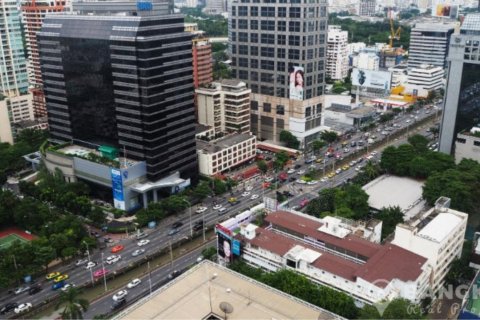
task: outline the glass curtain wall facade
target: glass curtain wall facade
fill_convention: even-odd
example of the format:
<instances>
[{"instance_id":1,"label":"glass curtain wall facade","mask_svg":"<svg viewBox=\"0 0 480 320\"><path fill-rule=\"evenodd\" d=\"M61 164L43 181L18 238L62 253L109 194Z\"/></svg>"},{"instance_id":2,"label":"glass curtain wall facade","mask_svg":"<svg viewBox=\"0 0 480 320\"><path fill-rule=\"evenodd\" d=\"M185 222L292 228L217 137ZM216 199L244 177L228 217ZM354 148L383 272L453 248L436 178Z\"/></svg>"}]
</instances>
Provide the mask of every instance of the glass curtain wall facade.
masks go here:
<instances>
[{"instance_id":1,"label":"glass curtain wall facade","mask_svg":"<svg viewBox=\"0 0 480 320\"><path fill-rule=\"evenodd\" d=\"M58 141L70 141L112 145L125 152L129 158L146 161L148 179L154 182L179 170L182 178L196 178L197 166L195 143L191 41L191 36L183 30L183 17L179 15L157 16L95 16L53 15L46 18L39 36L40 55L51 137Z\"/></svg>"}]
</instances>

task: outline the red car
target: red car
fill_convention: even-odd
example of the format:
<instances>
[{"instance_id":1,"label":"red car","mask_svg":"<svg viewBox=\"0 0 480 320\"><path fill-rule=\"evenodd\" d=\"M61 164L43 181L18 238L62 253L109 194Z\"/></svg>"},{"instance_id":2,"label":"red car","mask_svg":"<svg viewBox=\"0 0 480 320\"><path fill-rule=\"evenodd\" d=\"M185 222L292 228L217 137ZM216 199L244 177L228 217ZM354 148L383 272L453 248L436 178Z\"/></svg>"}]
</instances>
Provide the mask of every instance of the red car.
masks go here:
<instances>
[{"instance_id":1,"label":"red car","mask_svg":"<svg viewBox=\"0 0 480 320\"><path fill-rule=\"evenodd\" d=\"M109 272L108 270L104 269L100 269L98 270L93 273L94 277L99 278L97 277L101 277Z\"/></svg>"},{"instance_id":2,"label":"red car","mask_svg":"<svg viewBox=\"0 0 480 320\"><path fill-rule=\"evenodd\" d=\"M114 246L111 250L111 253L117 253L123 250L124 248L124 246L122 245L118 245Z\"/></svg>"}]
</instances>

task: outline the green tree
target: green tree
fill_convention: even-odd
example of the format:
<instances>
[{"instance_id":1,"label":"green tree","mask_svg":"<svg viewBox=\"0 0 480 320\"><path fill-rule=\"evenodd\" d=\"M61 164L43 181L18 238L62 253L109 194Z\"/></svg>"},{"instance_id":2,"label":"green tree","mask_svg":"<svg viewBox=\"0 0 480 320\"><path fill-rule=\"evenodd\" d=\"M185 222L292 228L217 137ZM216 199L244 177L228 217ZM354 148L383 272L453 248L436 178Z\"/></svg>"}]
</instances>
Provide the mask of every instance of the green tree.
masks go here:
<instances>
[{"instance_id":1,"label":"green tree","mask_svg":"<svg viewBox=\"0 0 480 320\"><path fill-rule=\"evenodd\" d=\"M105 224L106 220L105 213L104 213L102 208L95 206L88 214L87 216L90 221L94 224L100 226L104 224Z\"/></svg>"},{"instance_id":2,"label":"green tree","mask_svg":"<svg viewBox=\"0 0 480 320\"><path fill-rule=\"evenodd\" d=\"M389 303L382 316L383 319L421 319L423 318L422 314L421 309L418 305L413 304L407 300L398 298L393 300Z\"/></svg>"},{"instance_id":3,"label":"green tree","mask_svg":"<svg viewBox=\"0 0 480 320\"><path fill-rule=\"evenodd\" d=\"M307 206L306 211L307 214L319 217L324 215L322 214L326 212L330 213L335 211L335 200L336 188L325 188L320 191L318 197L310 201Z\"/></svg>"},{"instance_id":4,"label":"green tree","mask_svg":"<svg viewBox=\"0 0 480 320\"><path fill-rule=\"evenodd\" d=\"M68 290L60 293L59 300L55 308L57 311L61 306L65 307L61 313L62 319L83 319L83 313L88 310L89 305L89 301L80 297L80 292L77 288L71 287Z\"/></svg>"},{"instance_id":5,"label":"green tree","mask_svg":"<svg viewBox=\"0 0 480 320\"><path fill-rule=\"evenodd\" d=\"M295 149L298 149L300 145L300 143L296 137L290 132L285 130L282 130L280 133L280 141L285 143L287 147Z\"/></svg>"},{"instance_id":6,"label":"green tree","mask_svg":"<svg viewBox=\"0 0 480 320\"><path fill-rule=\"evenodd\" d=\"M353 184L347 184L344 188L340 189L336 188L335 198L335 202L336 212L338 213L340 208L347 208L351 210L355 215L351 218L358 219L362 219L366 217L369 213L368 199L369 197L367 193L360 186ZM349 213L347 210L343 210L339 212Z\"/></svg>"},{"instance_id":7,"label":"green tree","mask_svg":"<svg viewBox=\"0 0 480 320\"><path fill-rule=\"evenodd\" d=\"M197 184L193 191L193 195L197 197L200 200L202 200L212 193L212 191L209 186L209 183L206 181L202 181Z\"/></svg>"},{"instance_id":8,"label":"green tree","mask_svg":"<svg viewBox=\"0 0 480 320\"><path fill-rule=\"evenodd\" d=\"M264 174L268 171L268 167L267 163L264 160L260 160L256 162L258 169Z\"/></svg>"},{"instance_id":9,"label":"green tree","mask_svg":"<svg viewBox=\"0 0 480 320\"><path fill-rule=\"evenodd\" d=\"M289 156L286 151L282 151L277 153L276 152L274 164L275 169L280 170L282 170L289 159Z\"/></svg>"},{"instance_id":10,"label":"green tree","mask_svg":"<svg viewBox=\"0 0 480 320\"><path fill-rule=\"evenodd\" d=\"M314 140L312 143L312 148L315 154L317 154L319 150L321 150L324 146L325 148L326 142L322 140Z\"/></svg>"},{"instance_id":11,"label":"green tree","mask_svg":"<svg viewBox=\"0 0 480 320\"><path fill-rule=\"evenodd\" d=\"M412 145L415 150L417 154L423 154L427 152L428 150L428 146L429 140L425 137L421 135L417 134L413 135L408 138L408 142Z\"/></svg>"},{"instance_id":12,"label":"green tree","mask_svg":"<svg viewBox=\"0 0 480 320\"><path fill-rule=\"evenodd\" d=\"M403 213L400 207L396 206L392 207L383 208L375 217L383 222L382 225L382 240L384 239L394 232L397 224L404 222Z\"/></svg>"},{"instance_id":13,"label":"green tree","mask_svg":"<svg viewBox=\"0 0 480 320\"><path fill-rule=\"evenodd\" d=\"M216 178L215 178L213 182L213 189L215 194L218 195L225 194L223 193L227 192L227 185L223 180Z\"/></svg>"},{"instance_id":14,"label":"green tree","mask_svg":"<svg viewBox=\"0 0 480 320\"><path fill-rule=\"evenodd\" d=\"M338 135L336 132L332 131L324 131L322 132L321 133L321 139L328 143L333 143L338 140Z\"/></svg>"},{"instance_id":15,"label":"green tree","mask_svg":"<svg viewBox=\"0 0 480 320\"><path fill-rule=\"evenodd\" d=\"M171 215L187 208L190 206L188 201L187 200L184 196L176 195L172 195L167 198L163 199L161 202L161 206L165 211L167 215Z\"/></svg>"},{"instance_id":16,"label":"green tree","mask_svg":"<svg viewBox=\"0 0 480 320\"><path fill-rule=\"evenodd\" d=\"M36 264L37 264L44 267L45 269L45 273L48 273L48 265L56 258L56 254L55 249L51 246L49 244L47 239L43 238L42 240L42 238L38 240L34 240L32 243L33 248L34 246L35 254L34 259Z\"/></svg>"},{"instance_id":17,"label":"green tree","mask_svg":"<svg viewBox=\"0 0 480 320\"><path fill-rule=\"evenodd\" d=\"M202 250L202 254L203 258L209 260L214 261L216 260L217 250L215 247L208 247Z\"/></svg>"}]
</instances>

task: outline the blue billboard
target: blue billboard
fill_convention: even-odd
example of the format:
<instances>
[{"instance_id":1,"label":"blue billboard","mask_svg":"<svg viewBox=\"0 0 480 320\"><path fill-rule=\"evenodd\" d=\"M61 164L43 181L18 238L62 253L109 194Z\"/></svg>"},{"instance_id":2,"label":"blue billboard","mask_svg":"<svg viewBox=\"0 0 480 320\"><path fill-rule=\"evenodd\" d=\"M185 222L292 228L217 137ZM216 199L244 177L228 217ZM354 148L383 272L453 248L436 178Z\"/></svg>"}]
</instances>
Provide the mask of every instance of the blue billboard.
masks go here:
<instances>
[{"instance_id":1,"label":"blue billboard","mask_svg":"<svg viewBox=\"0 0 480 320\"><path fill-rule=\"evenodd\" d=\"M153 8L153 4L151 2L145 1L137 1L137 10L142 11L151 11Z\"/></svg>"},{"instance_id":2,"label":"blue billboard","mask_svg":"<svg viewBox=\"0 0 480 320\"><path fill-rule=\"evenodd\" d=\"M125 210L125 202L124 198L123 187L122 174L120 170L113 168L111 168L112 190L113 193L114 207L121 210Z\"/></svg>"},{"instance_id":3,"label":"blue billboard","mask_svg":"<svg viewBox=\"0 0 480 320\"><path fill-rule=\"evenodd\" d=\"M241 248L240 241L236 240L238 239L233 239L232 246L232 254L240 256L241 254Z\"/></svg>"}]
</instances>

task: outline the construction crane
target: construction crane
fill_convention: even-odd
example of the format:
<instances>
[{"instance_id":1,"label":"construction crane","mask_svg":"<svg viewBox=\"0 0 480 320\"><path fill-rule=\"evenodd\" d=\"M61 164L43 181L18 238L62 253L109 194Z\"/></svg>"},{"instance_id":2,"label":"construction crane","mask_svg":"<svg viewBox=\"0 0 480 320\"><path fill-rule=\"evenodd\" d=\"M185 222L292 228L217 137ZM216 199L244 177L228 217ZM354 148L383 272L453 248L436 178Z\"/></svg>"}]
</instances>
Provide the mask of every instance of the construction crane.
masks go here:
<instances>
[{"instance_id":1,"label":"construction crane","mask_svg":"<svg viewBox=\"0 0 480 320\"><path fill-rule=\"evenodd\" d=\"M394 25L393 16L389 10L390 33L389 38L389 48L392 49L393 47L393 41L395 40L399 40L400 38L401 32L402 30L400 26L395 30Z\"/></svg>"}]
</instances>

